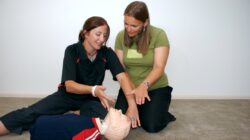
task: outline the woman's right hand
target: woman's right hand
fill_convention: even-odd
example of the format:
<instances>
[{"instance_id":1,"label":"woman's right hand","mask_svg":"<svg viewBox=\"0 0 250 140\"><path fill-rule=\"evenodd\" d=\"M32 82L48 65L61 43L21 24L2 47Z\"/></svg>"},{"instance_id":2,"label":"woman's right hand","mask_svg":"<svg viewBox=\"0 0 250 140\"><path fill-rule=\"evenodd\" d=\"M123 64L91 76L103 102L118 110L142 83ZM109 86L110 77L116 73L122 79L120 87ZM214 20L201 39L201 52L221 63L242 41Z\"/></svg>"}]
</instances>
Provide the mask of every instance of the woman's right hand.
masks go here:
<instances>
[{"instance_id":1,"label":"woman's right hand","mask_svg":"<svg viewBox=\"0 0 250 140\"><path fill-rule=\"evenodd\" d=\"M94 92L96 97L98 97L100 101L104 107L104 109L105 107L108 111L110 107L110 102L112 106L113 104L114 106L115 100L114 98L113 100L113 98L106 95L104 91L107 89L103 86L99 85L97 85Z\"/></svg>"},{"instance_id":2,"label":"woman's right hand","mask_svg":"<svg viewBox=\"0 0 250 140\"><path fill-rule=\"evenodd\" d=\"M141 126L139 115L137 105L136 104L132 106L129 106L126 113L126 116L130 118L131 120L131 124L132 128L136 128L140 126Z\"/></svg>"}]
</instances>

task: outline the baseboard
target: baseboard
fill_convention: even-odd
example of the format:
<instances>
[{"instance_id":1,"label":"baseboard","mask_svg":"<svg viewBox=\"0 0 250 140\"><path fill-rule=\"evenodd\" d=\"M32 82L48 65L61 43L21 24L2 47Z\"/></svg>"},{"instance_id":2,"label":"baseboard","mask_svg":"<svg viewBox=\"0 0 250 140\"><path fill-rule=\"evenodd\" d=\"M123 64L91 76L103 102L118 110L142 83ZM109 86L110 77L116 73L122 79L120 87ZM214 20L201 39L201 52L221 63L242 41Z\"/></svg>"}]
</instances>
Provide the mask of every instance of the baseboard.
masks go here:
<instances>
[{"instance_id":1,"label":"baseboard","mask_svg":"<svg viewBox=\"0 0 250 140\"><path fill-rule=\"evenodd\" d=\"M250 99L250 96L195 96L189 95L191 96L173 96L172 99L211 99L218 100L222 99L221 100L225 99L225 100L240 99Z\"/></svg>"},{"instance_id":2,"label":"baseboard","mask_svg":"<svg viewBox=\"0 0 250 140\"><path fill-rule=\"evenodd\" d=\"M176 96L179 95L180 95L182 94L172 95L172 99L231 99L229 100L234 99L250 99L250 96L196 96L192 95L188 96ZM27 98L42 98L48 96L48 94L42 93L28 93L30 94L26 93L0 93L0 97L16 97L20 98L18 97ZM114 95L110 95L111 97L115 98L118 96Z\"/></svg>"},{"instance_id":3,"label":"baseboard","mask_svg":"<svg viewBox=\"0 0 250 140\"><path fill-rule=\"evenodd\" d=\"M32 93L0 93L0 97L10 97L25 98L42 98L48 96L47 94L43 93L34 93L36 94Z\"/></svg>"}]
</instances>

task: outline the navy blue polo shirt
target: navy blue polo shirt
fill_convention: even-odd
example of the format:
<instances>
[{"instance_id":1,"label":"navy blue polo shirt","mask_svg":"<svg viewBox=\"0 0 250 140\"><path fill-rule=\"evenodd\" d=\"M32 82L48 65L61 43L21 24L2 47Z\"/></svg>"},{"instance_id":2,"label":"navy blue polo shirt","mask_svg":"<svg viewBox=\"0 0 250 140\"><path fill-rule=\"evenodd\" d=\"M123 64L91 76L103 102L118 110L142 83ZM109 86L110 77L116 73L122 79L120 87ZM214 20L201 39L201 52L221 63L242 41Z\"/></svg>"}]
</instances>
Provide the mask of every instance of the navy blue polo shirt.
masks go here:
<instances>
[{"instance_id":1,"label":"navy blue polo shirt","mask_svg":"<svg viewBox=\"0 0 250 140\"><path fill-rule=\"evenodd\" d=\"M86 52L82 44L82 42L78 42L69 46L66 48L64 57L63 66L62 76L61 87L64 88L64 82L68 80L72 80L78 83L92 86L93 85L102 85L103 81L104 81L105 73L106 70L110 70L113 76L113 79L116 79L115 76L120 73L125 71L124 70L117 56L113 50L112 49L105 46L102 46L100 50L97 51L97 55L95 60L92 63L88 58Z\"/></svg>"},{"instance_id":2,"label":"navy blue polo shirt","mask_svg":"<svg viewBox=\"0 0 250 140\"><path fill-rule=\"evenodd\" d=\"M54 115L46 116L48 115L41 116L37 119L35 124L31 127L30 132L30 139L33 140L69 140L80 139L84 140L88 138L89 139L96 139L96 138L100 139L101 135L98 128L97 127L96 120L93 118L72 114L66 114L64 115Z\"/></svg>"}]
</instances>

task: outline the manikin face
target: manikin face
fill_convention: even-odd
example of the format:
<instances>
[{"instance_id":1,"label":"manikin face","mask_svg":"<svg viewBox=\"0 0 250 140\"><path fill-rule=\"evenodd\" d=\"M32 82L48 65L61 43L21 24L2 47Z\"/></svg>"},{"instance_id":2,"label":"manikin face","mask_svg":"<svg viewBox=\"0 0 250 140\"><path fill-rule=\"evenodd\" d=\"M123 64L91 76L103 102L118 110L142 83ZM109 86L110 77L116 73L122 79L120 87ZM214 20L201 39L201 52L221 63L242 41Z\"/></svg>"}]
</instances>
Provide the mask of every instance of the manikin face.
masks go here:
<instances>
[{"instance_id":1,"label":"manikin face","mask_svg":"<svg viewBox=\"0 0 250 140\"><path fill-rule=\"evenodd\" d=\"M97 27L88 32L85 33L85 41L86 45L90 46L91 47L96 50L99 50L104 43L106 42L107 38L107 33L108 27L106 25L102 25L102 26Z\"/></svg>"},{"instance_id":2,"label":"manikin face","mask_svg":"<svg viewBox=\"0 0 250 140\"><path fill-rule=\"evenodd\" d=\"M120 140L126 137L128 134L131 126L131 122L129 118L123 114L122 114L121 110L117 110L113 108L110 108L108 113L104 120L108 127L107 128L106 132L104 134L105 137L110 140Z\"/></svg>"},{"instance_id":3,"label":"manikin face","mask_svg":"<svg viewBox=\"0 0 250 140\"><path fill-rule=\"evenodd\" d=\"M130 120L126 115L122 114L121 110L113 109L115 108L110 108L110 109L106 117L105 118L105 122L114 124L112 123L116 124L120 124L121 126L125 125L130 124Z\"/></svg>"},{"instance_id":4,"label":"manikin face","mask_svg":"<svg viewBox=\"0 0 250 140\"><path fill-rule=\"evenodd\" d=\"M124 23L125 29L127 32L129 36L130 37L134 37L142 31L145 25L144 24L142 21L138 20L131 16L126 16L125 14L124 19Z\"/></svg>"}]
</instances>

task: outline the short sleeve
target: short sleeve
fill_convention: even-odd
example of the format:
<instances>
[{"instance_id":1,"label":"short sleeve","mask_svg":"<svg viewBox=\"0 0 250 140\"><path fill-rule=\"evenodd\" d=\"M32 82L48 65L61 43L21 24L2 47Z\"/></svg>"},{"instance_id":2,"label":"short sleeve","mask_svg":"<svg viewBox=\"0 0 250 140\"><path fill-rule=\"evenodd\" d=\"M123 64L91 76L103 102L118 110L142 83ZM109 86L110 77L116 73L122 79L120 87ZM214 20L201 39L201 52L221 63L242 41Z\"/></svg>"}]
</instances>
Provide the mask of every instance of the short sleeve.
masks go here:
<instances>
[{"instance_id":1,"label":"short sleeve","mask_svg":"<svg viewBox=\"0 0 250 140\"><path fill-rule=\"evenodd\" d=\"M116 37L115 44L115 49L123 50L123 38L124 32L122 31L118 33Z\"/></svg>"},{"instance_id":2,"label":"short sleeve","mask_svg":"<svg viewBox=\"0 0 250 140\"><path fill-rule=\"evenodd\" d=\"M75 53L73 47L71 46L70 48L70 46L66 48L63 62L62 78L61 84L62 83L63 83L68 80L76 80L76 64L77 58L74 58L75 55L73 54Z\"/></svg>"},{"instance_id":3,"label":"short sleeve","mask_svg":"<svg viewBox=\"0 0 250 140\"><path fill-rule=\"evenodd\" d=\"M155 44L156 42L155 47L157 47L164 46L169 47L169 43L168 38L164 30L160 29L156 36L156 40Z\"/></svg>"},{"instance_id":4,"label":"short sleeve","mask_svg":"<svg viewBox=\"0 0 250 140\"><path fill-rule=\"evenodd\" d=\"M106 56L107 60L107 68L110 69L111 72L113 76L113 79L116 80L116 75L120 73L124 72L123 66L121 64L117 56L114 51L110 48L108 48L107 51L107 58Z\"/></svg>"}]
</instances>

